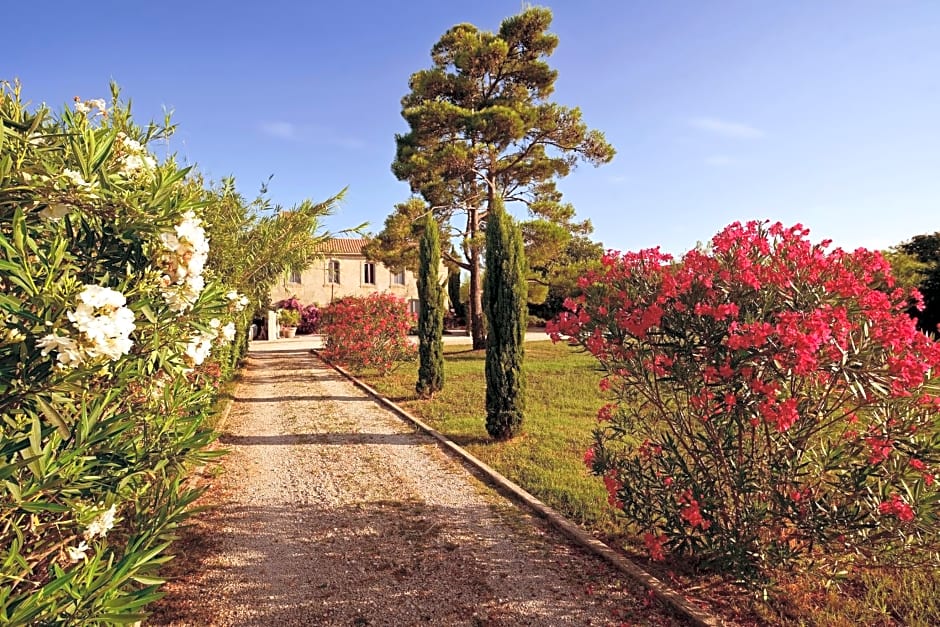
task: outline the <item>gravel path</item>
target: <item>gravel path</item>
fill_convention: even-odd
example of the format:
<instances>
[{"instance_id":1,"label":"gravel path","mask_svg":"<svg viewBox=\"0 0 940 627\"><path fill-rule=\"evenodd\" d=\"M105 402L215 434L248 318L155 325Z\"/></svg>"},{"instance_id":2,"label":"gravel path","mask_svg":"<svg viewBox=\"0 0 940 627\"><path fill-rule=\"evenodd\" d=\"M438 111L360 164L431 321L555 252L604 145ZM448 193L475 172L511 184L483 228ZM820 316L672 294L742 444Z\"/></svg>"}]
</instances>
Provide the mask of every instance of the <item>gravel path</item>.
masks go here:
<instances>
[{"instance_id":1,"label":"gravel path","mask_svg":"<svg viewBox=\"0 0 940 627\"><path fill-rule=\"evenodd\" d=\"M166 595L148 625L564 625L673 624L673 620L648 604L644 596L605 563L581 551L538 520L512 506L472 476L427 437L415 431L304 350L253 352L220 441L229 450L202 503L210 506L183 536Z\"/></svg>"}]
</instances>

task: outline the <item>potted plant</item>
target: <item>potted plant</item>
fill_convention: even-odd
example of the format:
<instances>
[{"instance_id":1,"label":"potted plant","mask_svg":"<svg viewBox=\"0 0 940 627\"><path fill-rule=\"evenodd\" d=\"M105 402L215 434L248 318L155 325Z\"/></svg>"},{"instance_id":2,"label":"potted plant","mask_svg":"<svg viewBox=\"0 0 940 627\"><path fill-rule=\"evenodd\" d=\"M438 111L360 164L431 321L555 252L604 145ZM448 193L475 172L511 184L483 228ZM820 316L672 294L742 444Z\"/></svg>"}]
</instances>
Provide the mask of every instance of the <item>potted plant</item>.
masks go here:
<instances>
[{"instance_id":1,"label":"potted plant","mask_svg":"<svg viewBox=\"0 0 940 627\"><path fill-rule=\"evenodd\" d=\"M294 309L279 309L277 313L278 317L278 323L280 326L280 331L281 337L289 338L295 336L298 325L300 321L300 312Z\"/></svg>"}]
</instances>

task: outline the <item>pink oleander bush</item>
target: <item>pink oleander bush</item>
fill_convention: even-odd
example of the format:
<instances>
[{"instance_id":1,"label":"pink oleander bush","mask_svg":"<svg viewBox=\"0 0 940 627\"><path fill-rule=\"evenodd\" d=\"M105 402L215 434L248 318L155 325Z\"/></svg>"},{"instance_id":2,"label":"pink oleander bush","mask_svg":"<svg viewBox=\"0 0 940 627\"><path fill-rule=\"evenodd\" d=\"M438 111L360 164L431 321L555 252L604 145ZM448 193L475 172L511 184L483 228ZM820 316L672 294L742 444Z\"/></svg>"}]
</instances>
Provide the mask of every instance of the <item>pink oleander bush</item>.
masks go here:
<instances>
[{"instance_id":1,"label":"pink oleander bush","mask_svg":"<svg viewBox=\"0 0 940 627\"><path fill-rule=\"evenodd\" d=\"M939 492L934 478L940 454L940 401L934 379L940 360L940 345L916 330L914 320L903 312L920 296L894 288L889 265L879 253L861 249L851 252L810 242L803 227L753 222L731 225L715 236L707 250L692 250L677 261L655 249L605 256L602 269L582 277L583 296L566 302L566 311L548 326L554 340L565 337L592 352L606 372L600 386L612 400L599 411L600 424L584 461L607 485L610 501L637 527L653 559L663 559L667 553L692 557L697 563L757 582L777 567L812 562L832 574L848 568L888 564L937 563Z\"/></svg>"},{"instance_id":2,"label":"pink oleander bush","mask_svg":"<svg viewBox=\"0 0 940 627\"><path fill-rule=\"evenodd\" d=\"M302 334L308 334L317 333L321 317L321 310L314 303L305 307L301 303L295 296L275 302L274 307L277 310L292 310L297 311L300 317L299 323L297 327L297 333Z\"/></svg>"},{"instance_id":3,"label":"pink oleander bush","mask_svg":"<svg viewBox=\"0 0 940 627\"><path fill-rule=\"evenodd\" d=\"M301 313L301 321L298 329L298 333L305 334L312 334L318 331L321 318L321 310L316 305L312 304L302 308Z\"/></svg>"},{"instance_id":4,"label":"pink oleander bush","mask_svg":"<svg viewBox=\"0 0 940 627\"><path fill-rule=\"evenodd\" d=\"M380 293L364 297L346 297L327 306L322 312L321 331L326 337L326 344L322 352L323 356L354 370L373 368L383 373L390 371L400 362L415 360L418 350L408 339L408 332L416 323L414 314L410 313L406 301L389 294Z\"/></svg>"},{"instance_id":5,"label":"pink oleander bush","mask_svg":"<svg viewBox=\"0 0 940 627\"><path fill-rule=\"evenodd\" d=\"M300 301L295 297L292 297L278 301L274 305L275 310L288 309L297 311L302 313L303 307Z\"/></svg>"}]
</instances>

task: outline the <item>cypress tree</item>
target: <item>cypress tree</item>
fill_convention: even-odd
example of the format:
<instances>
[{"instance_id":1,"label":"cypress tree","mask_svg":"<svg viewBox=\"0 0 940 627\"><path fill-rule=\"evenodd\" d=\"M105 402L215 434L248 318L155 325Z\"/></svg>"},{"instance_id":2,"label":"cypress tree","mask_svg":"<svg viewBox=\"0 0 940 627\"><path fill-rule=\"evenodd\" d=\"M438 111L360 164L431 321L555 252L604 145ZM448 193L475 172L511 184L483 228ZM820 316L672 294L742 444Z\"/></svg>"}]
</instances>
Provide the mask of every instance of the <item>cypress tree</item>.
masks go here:
<instances>
[{"instance_id":1,"label":"cypress tree","mask_svg":"<svg viewBox=\"0 0 940 627\"><path fill-rule=\"evenodd\" d=\"M444 322L443 298L444 292L439 279L440 255L439 227L430 212L426 217L419 247L419 271L417 280L420 305L418 325L419 349L419 370L416 392L423 397L431 396L442 389L444 381L443 362L443 345L442 338Z\"/></svg>"},{"instance_id":2,"label":"cypress tree","mask_svg":"<svg viewBox=\"0 0 940 627\"><path fill-rule=\"evenodd\" d=\"M485 367L486 383L486 430L494 439L508 439L517 434L523 422L525 405L525 379L523 371L527 292L525 260L521 233L499 199L488 220L486 230L486 269L484 278L483 304L489 325L487 340Z\"/></svg>"}]
</instances>

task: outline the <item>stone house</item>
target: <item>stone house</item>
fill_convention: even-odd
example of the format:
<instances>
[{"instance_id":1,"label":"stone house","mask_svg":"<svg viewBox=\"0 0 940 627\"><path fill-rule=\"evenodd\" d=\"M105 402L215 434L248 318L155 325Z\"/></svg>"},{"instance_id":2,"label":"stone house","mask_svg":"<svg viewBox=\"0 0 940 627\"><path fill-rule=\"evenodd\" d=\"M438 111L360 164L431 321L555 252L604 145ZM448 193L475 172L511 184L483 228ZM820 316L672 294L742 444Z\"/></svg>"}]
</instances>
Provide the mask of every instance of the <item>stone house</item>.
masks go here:
<instances>
[{"instance_id":1,"label":"stone house","mask_svg":"<svg viewBox=\"0 0 940 627\"><path fill-rule=\"evenodd\" d=\"M302 272L292 272L285 276L282 281L273 288L270 295L272 303L295 296L304 306L311 304L322 306L345 296L366 296L379 292L387 292L405 299L414 313L418 311L418 295L416 277L410 270L394 271L380 263L368 260L362 251L367 239L334 238L325 242L321 250L323 256Z\"/></svg>"}]
</instances>

